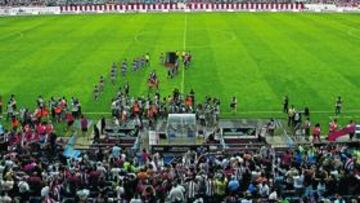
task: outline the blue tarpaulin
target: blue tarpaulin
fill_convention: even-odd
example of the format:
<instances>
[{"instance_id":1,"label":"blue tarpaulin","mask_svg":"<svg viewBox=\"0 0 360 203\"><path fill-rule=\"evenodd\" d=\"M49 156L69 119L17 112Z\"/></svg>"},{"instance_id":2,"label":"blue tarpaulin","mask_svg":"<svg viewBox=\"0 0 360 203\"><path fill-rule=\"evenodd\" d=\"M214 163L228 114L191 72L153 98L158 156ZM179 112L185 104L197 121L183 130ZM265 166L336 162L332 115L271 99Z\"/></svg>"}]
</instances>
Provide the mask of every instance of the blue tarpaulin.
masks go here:
<instances>
[{"instance_id":1,"label":"blue tarpaulin","mask_svg":"<svg viewBox=\"0 0 360 203\"><path fill-rule=\"evenodd\" d=\"M66 145L64 149L64 153L63 153L65 157L70 158L75 158L75 159L80 157L81 152L79 150L75 150L74 148L76 141L76 140L75 136L72 136L69 140L67 145Z\"/></svg>"},{"instance_id":2,"label":"blue tarpaulin","mask_svg":"<svg viewBox=\"0 0 360 203\"><path fill-rule=\"evenodd\" d=\"M168 155L169 156L164 156L163 161L165 165L170 165L175 158L176 157L172 156Z\"/></svg>"},{"instance_id":3,"label":"blue tarpaulin","mask_svg":"<svg viewBox=\"0 0 360 203\"><path fill-rule=\"evenodd\" d=\"M0 135L4 134L5 133L4 130L3 126L0 124Z\"/></svg>"}]
</instances>

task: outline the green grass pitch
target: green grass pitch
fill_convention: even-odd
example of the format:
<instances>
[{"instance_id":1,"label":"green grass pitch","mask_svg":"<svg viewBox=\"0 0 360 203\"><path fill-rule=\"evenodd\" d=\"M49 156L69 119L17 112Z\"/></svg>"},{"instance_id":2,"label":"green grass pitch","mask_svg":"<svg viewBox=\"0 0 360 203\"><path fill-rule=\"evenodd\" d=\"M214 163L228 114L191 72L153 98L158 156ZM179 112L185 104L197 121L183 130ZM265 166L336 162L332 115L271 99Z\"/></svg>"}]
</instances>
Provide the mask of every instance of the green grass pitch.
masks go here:
<instances>
[{"instance_id":1,"label":"green grass pitch","mask_svg":"<svg viewBox=\"0 0 360 203\"><path fill-rule=\"evenodd\" d=\"M79 97L86 112L109 112L111 99L116 93L117 88L126 80L130 81L131 94L135 96L146 95L148 91L146 82L149 72L155 69L160 77L160 87L162 96L166 96L175 88L183 89L187 93L192 87L200 101L206 95L220 97L222 102L222 116L230 116L229 103L232 96L238 96L239 111L236 116L247 117L286 117L280 113L283 95L289 95L290 103L301 109L306 106L316 113L313 119L327 122L333 113L336 96L341 95L344 101L345 119L356 118L360 110L360 14L268 13L237 13L185 14L137 14L115 15L78 15L22 17L8 17L0 18L0 92L6 101L10 93L16 94L19 104L33 107L38 94L45 97L56 96L75 96ZM182 71L172 80L166 79L167 69L159 65L158 59L161 52L186 49L191 51L194 59L190 70ZM125 58L131 59L147 52L151 55L151 67L136 73L130 72L126 78L119 78L116 87L112 87L109 82L109 75L112 62L118 62ZM93 87L98 81L100 75L105 75L108 81L100 101L94 102L92 98Z\"/></svg>"}]
</instances>

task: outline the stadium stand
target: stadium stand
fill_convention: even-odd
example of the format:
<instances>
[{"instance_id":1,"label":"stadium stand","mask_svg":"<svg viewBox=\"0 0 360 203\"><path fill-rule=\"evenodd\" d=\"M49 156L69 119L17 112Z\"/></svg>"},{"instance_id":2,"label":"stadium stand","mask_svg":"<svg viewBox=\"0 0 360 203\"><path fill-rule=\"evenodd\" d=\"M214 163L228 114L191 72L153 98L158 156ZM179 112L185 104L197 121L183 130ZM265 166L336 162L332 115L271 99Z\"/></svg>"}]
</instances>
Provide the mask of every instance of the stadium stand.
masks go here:
<instances>
[{"instance_id":1,"label":"stadium stand","mask_svg":"<svg viewBox=\"0 0 360 203\"><path fill-rule=\"evenodd\" d=\"M173 3L299 3L301 2L309 4L324 4L347 5L358 5L359 2L355 0L309 0L305 1L289 0L0 0L0 5L3 6L53 6L76 5L90 5L113 4L150 4Z\"/></svg>"},{"instance_id":2,"label":"stadium stand","mask_svg":"<svg viewBox=\"0 0 360 203\"><path fill-rule=\"evenodd\" d=\"M98 0L94 1L70 0L23 0L0 0L0 16L12 15L34 15L67 14L96 13L133 13L139 12L143 13L162 12L236 12L240 11L253 12L298 12L302 11L315 12L358 12L360 8L357 0L313 0L305 1L283 0L257 0L235 1L229 0L225 1L211 1L213 0L201 1L194 0L188 1L154 1L146 0L136 1L130 0L118 1Z\"/></svg>"},{"instance_id":3,"label":"stadium stand","mask_svg":"<svg viewBox=\"0 0 360 203\"><path fill-rule=\"evenodd\" d=\"M11 129L5 130L1 127L0 194L0 202L157 202L280 202L341 202L358 201L360 193L359 141L355 140L342 142L299 142L280 147L274 146L267 139L273 139L271 132L262 130L264 123L253 120L219 120L216 116L218 100L208 98L196 108L198 136L205 135L204 142L198 143L195 136L195 143L177 145L175 141L153 147L149 146L146 134L154 130L164 131L165 120L170 113L180 114L193 112L192 107L195 103L183 101L177 90L169 100L171 107L166 110L160 109L152 114L149 99L132 100L121 92L113 101L113 115L122 119L107 120L103 118L98 123L94 123L91 138L84 135L92 122L82 115L79 99L73 98L69 104L65 98L56 99L46 102L42 97L38 98L35 112L21 110L17 113L15 96L11 97L9 103L11 123ZM68 131L72 133L71 138L61 137L54 132L53 122L67 123ZM267 126L281 127L281 122L271 120ZM165 140L171 138L165 133ZM220 126L212 131L212 126ZM139 109L133 107L140 103Z\"/></svg>"}]
</instances>

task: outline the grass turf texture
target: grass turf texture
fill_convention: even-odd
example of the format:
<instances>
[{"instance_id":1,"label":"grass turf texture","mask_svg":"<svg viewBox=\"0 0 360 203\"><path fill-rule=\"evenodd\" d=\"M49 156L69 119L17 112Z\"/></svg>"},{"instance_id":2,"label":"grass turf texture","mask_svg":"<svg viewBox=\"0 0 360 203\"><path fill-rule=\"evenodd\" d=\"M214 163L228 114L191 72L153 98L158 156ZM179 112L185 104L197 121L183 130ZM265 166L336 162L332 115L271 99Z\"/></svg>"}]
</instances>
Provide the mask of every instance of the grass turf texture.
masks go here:
<instances>
[{"instance_id":1,"label":"grass turf texture","mask_svg":"<svg viewBox=\"0 0 360 203\"><path fill-rule=\"evenodd\" d=\"M19 104L34 107L37 96L79 96L85 112L109 112L111 99L116 93L117 88L127 79L130 83L130 93L135 96L146 95L148 90L146 81L150 71L155 69L160 77L160 87L162 96L166 96L175 88L183 89L186 93L193 87L199 101L206 95L220 97L222 102L222 116L227 117L233 116L266 118L271 117L286 117L280 113L283 95L289 95L291 104L295 105L298 109L307 106L313 111L317 111L311 120L321 120L324 126L333 114L336 95L341 95L344 100L344 121L356 117L360 110L360 14L268 13L219 13L203 14L137 14L115 15L85 15L14 17L0 18L0 92L6 101L10 94L16 94ZM185 71L181 70L174 80L166 79L167 69L159 65L159 52L185 49L191 51L194 59L190 69ZM125 79L119 77L116 87L110 86L109 75L112 62L118 62L125 58L132 59L147 52L151 55L151 67L136 73L130 71ZM99 101L94 102L92 96L93 87L98 81L100 75L105 75L107 79L104 92ZM230 113L229 102L233 95L238 97L239 107L237 115Z\"/></svg>"}]
</instances>

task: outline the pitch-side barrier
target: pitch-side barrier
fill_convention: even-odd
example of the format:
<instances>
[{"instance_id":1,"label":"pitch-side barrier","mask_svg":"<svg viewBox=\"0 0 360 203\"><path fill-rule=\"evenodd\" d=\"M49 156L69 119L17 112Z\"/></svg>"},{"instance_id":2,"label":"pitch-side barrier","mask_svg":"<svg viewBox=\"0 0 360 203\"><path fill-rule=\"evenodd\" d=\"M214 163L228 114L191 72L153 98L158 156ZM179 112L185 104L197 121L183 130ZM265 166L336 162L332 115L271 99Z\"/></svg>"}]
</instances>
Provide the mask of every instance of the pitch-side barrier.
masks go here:
<instances>
[{"instance_id":1,"label":"pitch-side barrier","mask_svg":"<svg viewBox=\"0 0 360 203\"><path fill-rule=\"evenodd\" d=\"M340 7L335 5L323 4L305 4L301 2L297 3L185 3L173 3L151 4L143 4L139 3L127 4L107 4L85 5L70 5L50 7L0 7L0 16L36 15L70 14L113 13L156 13L179 12L360 12L360 7L356 5L345 7Z\"/></svg>"}]
</instances>

